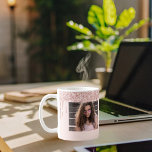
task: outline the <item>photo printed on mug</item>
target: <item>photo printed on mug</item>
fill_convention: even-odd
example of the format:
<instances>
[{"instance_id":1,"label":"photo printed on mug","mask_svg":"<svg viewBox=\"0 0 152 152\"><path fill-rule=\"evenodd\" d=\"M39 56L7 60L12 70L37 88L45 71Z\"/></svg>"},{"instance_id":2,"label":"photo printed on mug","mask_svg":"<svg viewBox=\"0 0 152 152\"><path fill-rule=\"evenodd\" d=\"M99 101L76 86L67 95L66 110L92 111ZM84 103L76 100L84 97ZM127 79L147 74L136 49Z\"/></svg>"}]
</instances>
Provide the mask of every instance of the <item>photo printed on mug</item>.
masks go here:
<instances>
[{"instance_id":1,"label":"photo printed on mug","mask_svg":"<svg viewBox=\"0 0 152 152\"><path fill-rule=\"evenodd\" d=\"M94 130L98 128L98 101L95 101L91 102L86 102L82 103L78 102L69 102L69 131L89 131Z\"/></svg>"}]
</instances>

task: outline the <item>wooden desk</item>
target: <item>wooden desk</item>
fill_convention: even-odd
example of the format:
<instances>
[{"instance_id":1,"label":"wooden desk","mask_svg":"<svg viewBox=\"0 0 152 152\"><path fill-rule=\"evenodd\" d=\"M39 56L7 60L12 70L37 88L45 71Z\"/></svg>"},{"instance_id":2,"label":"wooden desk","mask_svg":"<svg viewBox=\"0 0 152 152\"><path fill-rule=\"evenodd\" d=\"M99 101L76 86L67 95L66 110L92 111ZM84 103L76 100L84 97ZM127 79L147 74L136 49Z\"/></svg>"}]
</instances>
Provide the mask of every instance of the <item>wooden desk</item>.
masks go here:
<instances>
[{"instance_id":1,"label":"wooden desk","mask_svg":"<svg viewBox=\"0 0 152 152\"><path fill-rule=\"evenodd\" d=\"M69 152L73 151L73 146L78 146L87 145L108 143L119 142L123 142L131 140L149 139L150 137L152 140L152 121L147 121L128 123L121 124L109 125L100 126L100 134L98 139L91 141L77 142L65 141L58 139L56 134L49 134L44 131L40 125L38 117L38 110L39 102L24 104L26 103L6 102L0 102L0 135L14 152ZM44 116L47 124L51 127L56 127L57 123L56 116L56 111L46 106L44 112ZM26 85L18 85L19 89L26 88L33 88L36 84ZM10 85L7 89L7 86L0 86L0 90L6 89L6 90L10 89ZM47 84L45 83L37 86L45 85ZM11 86L13 90L13 88L15 87ZM16 86L15 90L18 87Z\"/></svg>"}]
</instances>

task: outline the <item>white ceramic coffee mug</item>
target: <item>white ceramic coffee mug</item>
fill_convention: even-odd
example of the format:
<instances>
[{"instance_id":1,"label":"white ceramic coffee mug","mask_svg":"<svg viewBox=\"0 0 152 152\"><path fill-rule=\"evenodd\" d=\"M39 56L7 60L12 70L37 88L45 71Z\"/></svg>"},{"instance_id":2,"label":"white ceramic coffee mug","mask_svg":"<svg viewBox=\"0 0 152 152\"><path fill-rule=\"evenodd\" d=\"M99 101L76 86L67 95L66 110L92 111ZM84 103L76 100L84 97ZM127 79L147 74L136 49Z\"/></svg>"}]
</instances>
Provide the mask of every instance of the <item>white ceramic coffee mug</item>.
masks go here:
<instances>
[{"instance_id":1,"label":"white ceramic coffee mug","mask_svg":"<svg viewBox=\"0 0 152 152\"><path fill-rule=\"evenodd\" d=\"M39 110L39 116L40 122L44 130L50 133L58 133L58 138L65 140L77 141L84 140L89 140L97 138L99 133L99 90L98 88L90 87L68 87L66 88L61 88L57 89L57 94L49 94L43 97L40 103ZM45 123L42 116L42 110L45 103L49 98L57 98L58 112L58 128L48 128Z\"/></svg>"}]
</instances>

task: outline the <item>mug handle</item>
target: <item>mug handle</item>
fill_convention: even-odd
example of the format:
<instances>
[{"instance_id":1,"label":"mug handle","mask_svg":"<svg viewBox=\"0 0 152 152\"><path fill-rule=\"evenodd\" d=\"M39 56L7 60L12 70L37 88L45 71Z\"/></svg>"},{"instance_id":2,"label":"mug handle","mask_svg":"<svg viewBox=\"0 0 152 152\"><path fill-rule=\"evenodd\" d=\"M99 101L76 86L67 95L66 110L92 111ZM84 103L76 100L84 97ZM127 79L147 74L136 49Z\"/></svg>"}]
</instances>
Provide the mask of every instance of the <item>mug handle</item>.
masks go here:
<instances>
[{"instance_id":1,"label":"mug handle","mask_svg":"<svg viewBox=\"0 0 152 152\"><path fill-rule=\"evenodd\" d=\"M42 99L40 103L39 110L39 117L40 123L42 127L46 132L51 133L57 133L57 128L51 128L47 127L43 119L42 114L43 107L46 101L50 98L56 98L57 100L57 94L47 94L49 95L45 95Z\"/></svg>"}]
</instances>

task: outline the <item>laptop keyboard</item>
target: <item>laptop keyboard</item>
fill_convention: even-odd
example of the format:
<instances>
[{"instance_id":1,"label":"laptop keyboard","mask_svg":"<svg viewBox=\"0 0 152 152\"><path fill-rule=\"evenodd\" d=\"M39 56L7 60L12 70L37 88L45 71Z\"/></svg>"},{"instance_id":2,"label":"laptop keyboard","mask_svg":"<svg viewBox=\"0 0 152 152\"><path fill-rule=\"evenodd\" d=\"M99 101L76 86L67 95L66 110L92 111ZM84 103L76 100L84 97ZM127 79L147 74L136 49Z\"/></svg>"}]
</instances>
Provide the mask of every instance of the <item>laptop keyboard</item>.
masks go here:
<instances>
[{"instance_id":1,"label":"laptop keyboard","mask_svg":"<svg viewBox=\"0 0 152 152\"><path fill-rule=\"evenodd\" d=\"M142 112L129 108L116 104L109 102L105 100L103 99L105 98L99 100L99 110L109 114L112 115L116 116L117 117L122 116L135 115L144 114L146 113Z\"/></svg>"}]
</instances>

